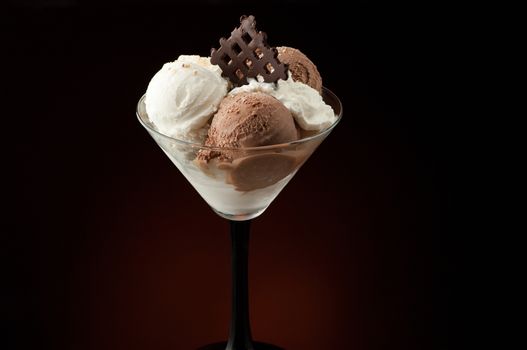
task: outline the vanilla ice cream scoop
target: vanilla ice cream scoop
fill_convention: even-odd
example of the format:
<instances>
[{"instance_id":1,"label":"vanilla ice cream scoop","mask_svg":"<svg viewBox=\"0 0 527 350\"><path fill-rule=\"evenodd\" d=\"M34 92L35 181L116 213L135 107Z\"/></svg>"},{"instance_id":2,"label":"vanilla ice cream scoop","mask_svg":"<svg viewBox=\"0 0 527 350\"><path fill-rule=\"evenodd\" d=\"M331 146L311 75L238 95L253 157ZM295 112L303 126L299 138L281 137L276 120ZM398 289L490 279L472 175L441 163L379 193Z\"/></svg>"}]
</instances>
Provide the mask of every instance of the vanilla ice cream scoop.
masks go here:
<instances>
[{"instance_id":1,"label":"vanilla ice cream scoop","mask_svg":"<svg viewBox=\"0 0 527 350\"><path fill-rule=\"evenodd\" d=\"M271 94L276 98L282 102L292 113L296 121L301 128L305 130L312 131L324 130L334 123L337 118L333 110L329 105L325 103L318 91L303 83L295 81L291 78L287 80L278 80L276 90Z\"/></svg>"},{"instance_id":2,"label":"vanilla ice cream scoop","mask_svg":"<svg viewBox=\"0 0 527 350\"><path fill-rule=\"evenodd\" d=\"M221 73L217 67L210 64L207 58L197 56L180 56L176 61L167 63L154 75L148 86L145 99L146 111L151 121L161 133L174 137L180 137L196 131L204 126L216 111L221 101L227 93L228 82L221 77Z\"/></svg>"}]
</instances>

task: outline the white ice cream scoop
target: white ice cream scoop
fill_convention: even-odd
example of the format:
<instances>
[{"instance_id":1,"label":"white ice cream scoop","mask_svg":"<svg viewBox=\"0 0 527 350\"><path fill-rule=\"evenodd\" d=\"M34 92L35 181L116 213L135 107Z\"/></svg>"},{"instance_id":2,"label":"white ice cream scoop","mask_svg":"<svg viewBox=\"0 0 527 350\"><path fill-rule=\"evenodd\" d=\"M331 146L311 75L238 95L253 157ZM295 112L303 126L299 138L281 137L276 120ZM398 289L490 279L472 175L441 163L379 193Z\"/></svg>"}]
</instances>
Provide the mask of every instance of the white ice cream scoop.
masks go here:
<instances>
[{"instance_id":1,"label":"white ice cream scoop","mask_svg":"<svg viewBox=\"0 0 527 350\"><path fill-rule=\"evenodd\" d=\"M176 61L164 64L161 70L157 72L151 80L147 88L145 101L146 109L149 118L160 132L169 136L176 137L190 133L204 126L217 109L221 101L227 93L228 82L222 77L219 70L208 62L207 58L196 56L180 56Z\"/></svg>"}]
</instances>

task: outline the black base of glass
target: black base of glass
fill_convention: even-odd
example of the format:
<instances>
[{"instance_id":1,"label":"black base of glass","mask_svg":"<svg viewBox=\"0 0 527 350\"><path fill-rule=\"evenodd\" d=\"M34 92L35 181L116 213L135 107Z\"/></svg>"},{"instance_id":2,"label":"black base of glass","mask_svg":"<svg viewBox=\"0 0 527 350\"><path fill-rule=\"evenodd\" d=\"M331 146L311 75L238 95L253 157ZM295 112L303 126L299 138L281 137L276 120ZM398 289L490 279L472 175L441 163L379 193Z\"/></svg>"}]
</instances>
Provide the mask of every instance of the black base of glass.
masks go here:
<instances>
[{"instance_id":1,"label":"black base of glass","mask_svg":"<svg viewBox=\"0 0 527 350\"><path fill-rule=\"evenodd\" d=\"M263 343L257 342L253 342L253 349L256 350L284 350L284 349L274 345ZM220 342L222 343L217 343L208 345L203 347L201 347L196 350L226 350L227 346L227 342Z\"/></svg>"}]
</instances>

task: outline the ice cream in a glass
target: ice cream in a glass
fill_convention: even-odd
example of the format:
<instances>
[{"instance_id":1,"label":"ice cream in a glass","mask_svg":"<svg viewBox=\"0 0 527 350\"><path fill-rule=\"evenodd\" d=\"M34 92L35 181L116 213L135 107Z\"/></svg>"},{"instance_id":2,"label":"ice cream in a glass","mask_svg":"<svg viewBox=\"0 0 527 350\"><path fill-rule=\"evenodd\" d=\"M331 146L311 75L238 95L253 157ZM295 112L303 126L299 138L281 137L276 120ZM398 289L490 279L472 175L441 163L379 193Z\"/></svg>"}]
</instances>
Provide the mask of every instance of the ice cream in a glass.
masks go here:
<instances>
[{"instance_id":1,"label":"ice cream in a glass","mask_svg":"<svg viewBox=\"0 0 527 350\"><path fill-rule=\"evenodd\" d=\"M313 62L297 49L283 46L275 48L268 45L266 34L257 30L254 16L242 16L239 27L233 30L230 37L220 39L220 48L212 50L211 57L192 55L181 55L175 61L165 64L151 80L145 94L138 103L137 114L140 122L174 164L215 212L230 221L233 241L233 293L233 320L229 342L209 349L276 349L272 346L251 341L248 323L246 270L237 265L246 265L249 220L261 215L308 158L337 124L342 114L342 107L338 98L322 85L322 78Z\"/></svg>"}]
</instances>

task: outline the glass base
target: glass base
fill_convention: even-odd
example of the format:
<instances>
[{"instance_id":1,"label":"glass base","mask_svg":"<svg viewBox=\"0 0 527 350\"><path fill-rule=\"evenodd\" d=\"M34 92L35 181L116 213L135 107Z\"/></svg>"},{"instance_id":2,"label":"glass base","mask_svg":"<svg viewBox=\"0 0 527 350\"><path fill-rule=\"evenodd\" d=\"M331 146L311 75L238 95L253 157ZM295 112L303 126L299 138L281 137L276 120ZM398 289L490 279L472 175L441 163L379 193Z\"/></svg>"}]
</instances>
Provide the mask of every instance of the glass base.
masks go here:
<instances>
[{"instance_id":1,"label":"glass base","mask_svg":"<svg viewBox=\"0 0 527 350\"><path fill-rule=\"evenodd\" d=\"M284 349L277 346L265 343L257 342L253 342L254 348L252 349L257 350L284 350ZM223 342L219 343L216 343L204 346L197 349L198 350L226 350L227 344L227 342Z\"/></svg>"},{"instance_id":2,"label":"glass base","mask_svg":"<svg viewBox=\"0 0 527 350\"><path fill-rule=\"evenodd\" d=\"M215 213L224 218L228 220L235 221L245 221L250 220L259 216L268 208L266 207L249 213L243 214L235 215L223 213L211 207L214 211Z\"/></svg>"}]
</instances>

